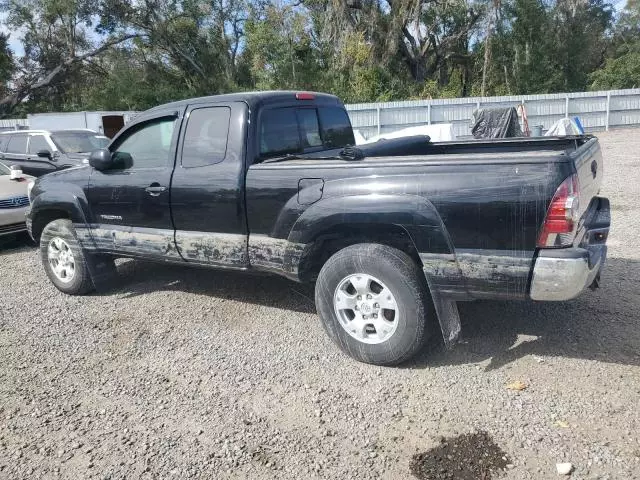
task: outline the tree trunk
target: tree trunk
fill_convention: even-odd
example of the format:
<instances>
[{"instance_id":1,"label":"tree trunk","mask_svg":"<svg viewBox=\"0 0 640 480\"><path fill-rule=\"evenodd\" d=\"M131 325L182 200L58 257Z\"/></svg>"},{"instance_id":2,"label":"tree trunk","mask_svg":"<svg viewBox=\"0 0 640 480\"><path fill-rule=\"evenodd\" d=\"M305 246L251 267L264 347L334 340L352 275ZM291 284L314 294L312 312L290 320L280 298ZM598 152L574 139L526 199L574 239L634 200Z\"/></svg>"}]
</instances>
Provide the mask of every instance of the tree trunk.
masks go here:
<instances>
[{"instance_id":1,"label":"tree trunk","mask_svg":"<svg viewBox=\"0 0 640 480\"><path fill-rule=\"evenodd\" d=\"M487 30L487 35L485 40L484 61L482 72L481 96L486 96L487 78L491 60L491 40L492 28L491 21Z\"/></svg>"},{"instance_id":2,"label":"tree trunk","mask_svg":"<svg viewBox=\"0 0 640 480\"><path fill-rule=\"evenodd\" d=\"M490 13L488 19L488 23L485 42L484 60L482 76L481 96L486 96L487 91L488 77L491 65L492 48L491 44L493 33L497 23L501 4L501 0L493 0L493 9Z\"/></svg>"}]
</instances>

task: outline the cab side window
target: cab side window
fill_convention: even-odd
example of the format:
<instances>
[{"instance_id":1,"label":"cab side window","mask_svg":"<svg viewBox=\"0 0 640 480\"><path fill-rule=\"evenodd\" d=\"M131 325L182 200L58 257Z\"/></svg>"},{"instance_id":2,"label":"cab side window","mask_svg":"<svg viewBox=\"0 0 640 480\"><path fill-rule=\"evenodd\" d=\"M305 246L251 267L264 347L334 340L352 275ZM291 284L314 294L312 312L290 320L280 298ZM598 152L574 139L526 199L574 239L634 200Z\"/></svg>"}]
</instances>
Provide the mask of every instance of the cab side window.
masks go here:
<instances>
[{"instance_id":1,"label":"cab side window","mask_svg":"<svg viewBox=\"0 0 640 480\"><path fill-rule=\"evenodd\" d=\"M131 133L127 133L124 139L120 139L112 155L118 168L129 168L142 169L163 167L167 165L171 151L171 145L175 123L175 117L167 117L145 123L133 127Z\"/></svg>"},{"instance_id":2,"label":"cab side window","mask_svg":"<svg viewBox=\"0 0 640 480\"><path fill-rule=\"evenodd\" d=\"M22 154L26 154L27 150L27 142L28 138L27 135L21 134L15 134L17 135L12 135L7 145L6 153Z\"/></svg>"},{"instance_id":3,"label":"cab side window","mask_svg":"<svg viewBox=\"0 0 640 480\"><path fill-rule=\"evenodd\" d=\"M231 108L227 107L205 107L192 110L189 115L182 150L182 166L186 168L210 165L223 161L226 155Z\"/></svg>"}]
</instances>

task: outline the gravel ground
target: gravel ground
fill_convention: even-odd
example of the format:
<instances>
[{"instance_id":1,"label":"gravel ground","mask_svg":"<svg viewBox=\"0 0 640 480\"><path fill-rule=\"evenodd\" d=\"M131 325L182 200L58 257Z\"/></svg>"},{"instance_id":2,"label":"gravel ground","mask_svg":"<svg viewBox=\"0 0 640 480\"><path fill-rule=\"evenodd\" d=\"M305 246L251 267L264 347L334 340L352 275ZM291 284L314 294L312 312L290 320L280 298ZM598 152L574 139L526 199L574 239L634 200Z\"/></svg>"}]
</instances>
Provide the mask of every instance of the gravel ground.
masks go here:
<instances>
[{"instance_id":1,"label":"gravel ground","mask_svg":"<svg viewBox=\"0 0 640 480\"><path fill-rule=\"evenodd\" d=\"M572 462L574 479L640 479L640 289L640 206L640 129L601 134L606 164L604 193L612 200L613 220L609 258L600 290L563 304L479 302L460 305L465 341L448 353L434 341L420 358L401 368L383 368L360 364L340 353L324 334L315 311L310 290L282 279L176 268L129 261L120 264L121 282L108 292L87 297L69 297L58 292L46 279L36 251L24 240L0 250L0 478L309 478L411 478L410 466L426 451L439 448L443 439L485 431L510 462L494 477L514 479L557 478L556 462ZM505 388L518 380L528 387L520 391Z\"/></svg>"}]
</instances>

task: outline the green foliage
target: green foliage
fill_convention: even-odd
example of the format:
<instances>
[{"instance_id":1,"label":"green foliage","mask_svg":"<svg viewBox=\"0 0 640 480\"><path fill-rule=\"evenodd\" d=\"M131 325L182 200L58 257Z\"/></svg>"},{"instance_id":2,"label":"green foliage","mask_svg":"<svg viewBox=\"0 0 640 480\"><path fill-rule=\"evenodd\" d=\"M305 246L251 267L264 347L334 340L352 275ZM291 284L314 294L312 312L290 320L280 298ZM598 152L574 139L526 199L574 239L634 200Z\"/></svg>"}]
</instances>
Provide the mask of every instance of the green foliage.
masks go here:
<instances>
[{"instance_id":1,"label":"green foliage","mask_svg":"<svg viewBox=\"0 0 640 480\"><path fill-rule=\"evenodd\" d=\"M591 90L636 88L640 87L640 48L636 51L631 51L614 59L608 59L604 68L598 70L592 73L590 77L591 78Z\"/></svg>"},{"instance_id":2,"label":"green foliage","mask_svg":"<svg viewBox=\"0 0 640 480\"><path fill-rule=\"evenodd\" d=\"M636 0L630 0L621 14L616 26L610 43L609 56L604 66L590 74L591 89L612 89L635 88L640 87L640 3Z\"/></svg>"},{"instance_id":3,"label":"green foliage","mask_svg":"<svg viewBox=\"0 0 640 480\"><path fill-rule=\"evenodd\" d=\"M450 0L442 3L431 0L305 0L296 3L267 0L227 0L220 2L193 0L0 0L0 8L7 27L22 41L24 55L16 56L8 49L6 36L0 35L0 82L4 99L0 99L0 111L5 114L47 110L126 109L140 110L175 99L249 89L297 89L329 91L349 102L383 101L410 98L442 98L484 94L491 95L539 93L600 88L626 88L640 85L640 10L637 0L631 0L615 22L612 7L604 0Z\"/></svg>"},{"instance_id":4,"label":"green foliage","mask_svg":"<svg viewBox=\"0 0 640 480\"><path fill-rule=\"evenodd\" d=\"M7 84L11 79L15 72L15 65L13 55L13 53L9 47L8 42L8 36L0 33L0 94L4 94L7 88Z\"/></svg>"}]
</instances>

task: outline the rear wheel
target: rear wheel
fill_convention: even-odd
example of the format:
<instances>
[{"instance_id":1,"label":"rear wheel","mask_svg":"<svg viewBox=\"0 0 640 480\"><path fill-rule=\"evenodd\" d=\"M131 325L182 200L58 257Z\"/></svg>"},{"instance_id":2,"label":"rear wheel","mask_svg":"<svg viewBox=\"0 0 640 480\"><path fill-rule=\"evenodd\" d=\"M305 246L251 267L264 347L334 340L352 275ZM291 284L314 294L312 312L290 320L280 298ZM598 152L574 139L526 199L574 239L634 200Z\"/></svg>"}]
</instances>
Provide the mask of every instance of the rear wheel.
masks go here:
<instances>
[{"instance_id":1,"label":"rear wheel","mask_svg":"<svg viewBox=\"0 0 640 480\"><path fill-rule=\"evenodd\" d=\"M41 257L46 274L54 285L61 291L68 294L79 295L90 292L94 288L84 253L79 244L71 221L67 219L58 219L47 224L42 233L40 241L40 247Z\"/></svg>"},{"instance_id":2,"label":"rear wheel","mask_svg":"<svg viewBox=\"0 0 640 480\"><path fill-rule=\"evenodd\" d=\"M324 327L330 337L342 350L359 361L380 365L394 365L409 359L419 351L427 338L427 313L428 297L427 288L421 270L407 254L390 246L375 244L358 244L341 249L327 261L320 272L316 285L316 306Z\"/></svg>"}]
</instances>

